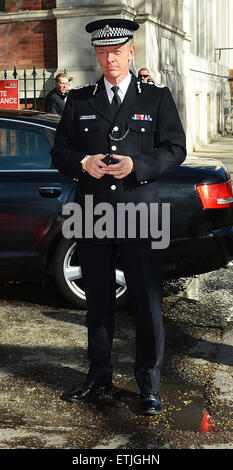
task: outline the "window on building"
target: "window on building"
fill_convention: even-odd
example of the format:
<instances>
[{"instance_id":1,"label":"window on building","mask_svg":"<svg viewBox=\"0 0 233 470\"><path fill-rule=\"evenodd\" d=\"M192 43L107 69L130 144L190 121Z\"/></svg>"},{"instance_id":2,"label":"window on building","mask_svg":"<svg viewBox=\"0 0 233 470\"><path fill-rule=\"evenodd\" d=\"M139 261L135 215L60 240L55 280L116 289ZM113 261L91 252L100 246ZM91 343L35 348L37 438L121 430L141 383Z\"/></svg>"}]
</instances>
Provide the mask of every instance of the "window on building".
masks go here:
<instances>
[{"instance_id":1,"label":"window on building","mask_svg":"<svg viewBox=\"0 0 233 470\"><path fill-rule=\"evenodd\" d=\"M213 0L196 0L191 3L191 28L193 39L193 43L192 48L195 55L209 59L213 59L213 33L214 5Z\"/></svg>"},{"instance_id":2,"label":"window on building","mask_svg":"<svg viewBox=\"0 0 233 470\"><path fill-rule=\"evenodd\" d=\"M197 0L196 5L196 23L197 27L196 46L196 52L198 56L200 56L205 57L206 55L205 51L206 45L206 32L207 34L206 27L206 1L204 0Z\"/></svg>"},{"instance_id":3,"label":"window on building","mask_svg":"<svg viewBox=\"0 0 233 470\"><path fill-rule=\"evenodd\" d=\"M152 6L152 15L160 19L164 22L182 29L183 25L183 5L182 0L157 0L151 2Z\"/></svg>"},{"instance_id":4,"label":"window on building","mask_svg":"<svg viewBox=\"0 0 233 470\"><path fill-rule=\"evenodd\" d=\"M162 68L173 67L174 63L174 43L173 39L165 36L161 36L161 52L160 50L161 62Z\"/></svg>"},{"instance_id":5,"label":"window on building","mask_svg":"<svg viewBox=\"0 0 233 470\"><path fill-rule=\"evenodd\" d=\"M152 2L152 15L153 15L158 18L162 19L162 0L157 0L156 2Z\"/></svg>"},{"instance_id":6,"label":"window on building","mask_svg":"<svg viewBox=\"0 0 233 470\"><path fill-rule=\"evenodd\" d=\"M5 11L5 0L0 0L0 11Z\"/></svg>"}]
</instances>

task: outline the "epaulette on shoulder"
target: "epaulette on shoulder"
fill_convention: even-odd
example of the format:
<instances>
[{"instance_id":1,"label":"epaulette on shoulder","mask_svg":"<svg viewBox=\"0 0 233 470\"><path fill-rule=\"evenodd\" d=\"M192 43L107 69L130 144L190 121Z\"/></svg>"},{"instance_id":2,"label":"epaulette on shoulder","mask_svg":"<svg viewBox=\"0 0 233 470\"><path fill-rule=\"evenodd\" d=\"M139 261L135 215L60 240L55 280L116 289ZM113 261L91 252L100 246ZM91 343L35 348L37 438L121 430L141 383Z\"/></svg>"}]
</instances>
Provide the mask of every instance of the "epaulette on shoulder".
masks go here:
<instances>
[{"instance_id":1,"label":"epaulette on shoulder","mask_svg":"<svg viewBox=\"0 0 233 470\"><path fill-rule=\"evenodd\" d=\"M165 85L163 84L159 84L155 83L155 86L159 88L165 88Z\"/></svg>"},{"instance_id":2,"label":"epaulette on shoulder","mask_svg":"<svg viewBox=\"0 0 233 470\"><path fill-rule=\"evenodd\" d=\"M89 83L84 85L77 86L76 89L80 89L85 88L87 87L96 85L96 82L91 82L93 83Z\"/></svg>"}]
</instances>

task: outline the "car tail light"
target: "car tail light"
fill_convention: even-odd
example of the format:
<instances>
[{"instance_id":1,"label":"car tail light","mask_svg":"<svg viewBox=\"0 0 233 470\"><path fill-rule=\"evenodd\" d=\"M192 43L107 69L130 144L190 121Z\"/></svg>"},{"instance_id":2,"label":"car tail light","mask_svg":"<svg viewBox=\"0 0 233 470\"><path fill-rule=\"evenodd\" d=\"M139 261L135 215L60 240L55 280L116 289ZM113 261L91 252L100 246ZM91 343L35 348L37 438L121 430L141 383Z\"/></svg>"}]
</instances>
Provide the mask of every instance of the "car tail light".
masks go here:
<instances>
[{"instance_id":1,"label":"car tail light","mask_svg":"<svg viewBox=\"0 0 233 470\"><path fill-rule=\"evenodd\" d=\"M224 183L210 184L197 185L196 187L202 203L204 209L213 209L233 207L233 195L232 186L230 181Z\"/></svg>"}]
</instances>

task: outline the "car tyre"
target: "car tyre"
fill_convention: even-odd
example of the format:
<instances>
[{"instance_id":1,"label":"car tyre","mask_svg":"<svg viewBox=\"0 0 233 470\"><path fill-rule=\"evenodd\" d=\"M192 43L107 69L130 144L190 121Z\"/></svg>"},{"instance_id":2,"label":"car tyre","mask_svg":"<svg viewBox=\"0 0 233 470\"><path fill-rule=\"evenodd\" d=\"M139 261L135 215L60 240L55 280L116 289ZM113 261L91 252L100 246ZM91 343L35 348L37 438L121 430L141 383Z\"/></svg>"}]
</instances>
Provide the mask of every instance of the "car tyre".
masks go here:
<instances>
[{"instance_id":1,"label":"car tyre","mask_svg":"<svg viewBox=\"0 0 233 470\"><path fill-rule=\"evenodd\" d=\"M53 271L56 284L58 288L64 297L80 309L86 309L87 307L85 292L82 279L81 266L80 268L78 257L78 243L73 239L70 240L63 238L59 243L55 252L53 260L54 267ZM123 271L117 266L116 273L116 309L125 306L127 302L127 289Z\"/></svg>"}]
</instances>

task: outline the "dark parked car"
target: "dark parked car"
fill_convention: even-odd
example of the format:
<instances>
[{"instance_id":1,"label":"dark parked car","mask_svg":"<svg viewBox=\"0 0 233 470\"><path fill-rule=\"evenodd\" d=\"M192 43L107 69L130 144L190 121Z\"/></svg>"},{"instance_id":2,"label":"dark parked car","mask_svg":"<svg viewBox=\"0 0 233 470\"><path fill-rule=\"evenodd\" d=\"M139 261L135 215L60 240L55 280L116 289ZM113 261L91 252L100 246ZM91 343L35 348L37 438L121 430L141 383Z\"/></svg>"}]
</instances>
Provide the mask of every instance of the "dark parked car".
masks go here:
<instances>
[{"instance_id":1,"label":"dark parked car","mask_svg":"<svg viewBox=\"0 0 233 470\"><path fill-rule=\"evenodd\" d=\"M32 111L22 111L0 110L0 117L0 269L0 279L40 282L48 275L53 276L61 292L78 307L85 307L85 294L82 283L82 276L78 260L78 242L74 239L69 240L62 237L62 208L65 203L73 201L76 182L62 175L52 167L50 152L59 118L53 115ZM161 199L171 204L171 244L162 254L165 279L183 277L215 270L227 264L233 257L233 202L232 189L229 172L225 166L217 162L206 159L188 160L174 172L159 179ZM119 265L116 270L116 293L118 305L124 301L127 293L123 271Z\"/></svg>"}]
</instances>

